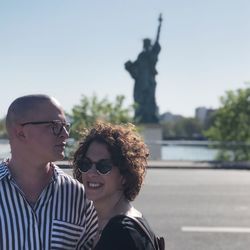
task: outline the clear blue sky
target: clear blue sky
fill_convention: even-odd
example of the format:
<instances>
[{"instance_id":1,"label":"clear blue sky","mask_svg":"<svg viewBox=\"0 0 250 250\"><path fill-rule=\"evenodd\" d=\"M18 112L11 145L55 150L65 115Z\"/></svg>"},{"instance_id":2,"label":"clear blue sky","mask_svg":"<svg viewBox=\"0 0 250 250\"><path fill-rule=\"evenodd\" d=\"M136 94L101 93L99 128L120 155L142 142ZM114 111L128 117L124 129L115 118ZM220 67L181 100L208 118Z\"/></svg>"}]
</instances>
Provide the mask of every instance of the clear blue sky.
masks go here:
<instances>
[{"instance_id":1,"label":"clear blue sky","mask_svg":"<svg viewBox=\"0 0 250 250\"><path fill-rule=\"evenodd\" d=\"M162 49L159 55L156 96L158 106L161 113L168 111L186 116L193 116L195 107L204 106L211 108L216 108L220 105L219 97L225 94L225 90L234 90L247 86L243 83L250 80L250 0L244 0L104 0L44 0L40 1L28 0L0 0L0 78L1 94L0 117L4 116L9 105L13 99L23 94L44 93L55 96L63 105L66 111L70 111L73 106L79 103L82 94L90 96L95 92L100 98L107 97L112 101L116 95L122 94L126 96L126 104L131 104L133 100L133 80L124 69L124 62L130 59L134 61L141 50L143 38L155 39L159 12L163 13L163 21L160 42Z\"/></svg>"}]
</instances>

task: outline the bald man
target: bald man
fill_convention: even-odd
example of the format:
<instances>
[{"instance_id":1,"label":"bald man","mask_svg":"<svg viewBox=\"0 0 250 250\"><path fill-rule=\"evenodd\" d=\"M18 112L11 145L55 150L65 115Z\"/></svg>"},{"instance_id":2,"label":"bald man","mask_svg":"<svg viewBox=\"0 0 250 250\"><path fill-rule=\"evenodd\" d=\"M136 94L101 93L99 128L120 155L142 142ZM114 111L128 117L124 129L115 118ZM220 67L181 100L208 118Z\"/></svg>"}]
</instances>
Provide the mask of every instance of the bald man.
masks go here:
<instances>
[{"instance_id":1,"label":"bald man","mask_svg":"<svg viewBox=\"0 0 250 250\"><path fill-rule=\"evenodd\" d=\"M92 203L86 199L85 193L83 185L64 173L53 162L64 158L64 151L69 134L69 129L70 125L66 120L65 115L61 106L55 98L45 95L28 95L20 97L13 101L8 110L6 118L6 128L9 136L9 140L11 151L11 158L5 161L0 164L0 249L24 250L65 249L91 249L97 228L97 215Z\"/></svg>"}]
</instances>

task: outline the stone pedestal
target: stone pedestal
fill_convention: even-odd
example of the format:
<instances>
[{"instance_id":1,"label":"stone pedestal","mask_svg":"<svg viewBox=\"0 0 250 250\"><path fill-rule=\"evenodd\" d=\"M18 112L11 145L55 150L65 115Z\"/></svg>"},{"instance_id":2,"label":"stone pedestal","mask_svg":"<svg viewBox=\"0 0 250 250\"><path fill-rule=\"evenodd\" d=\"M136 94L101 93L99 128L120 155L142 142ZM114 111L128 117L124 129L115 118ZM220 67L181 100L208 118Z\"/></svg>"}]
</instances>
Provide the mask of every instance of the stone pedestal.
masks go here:
<instances>
[{"instance_id":1,"label":"stone pedestal","mask_svg":"<svg viewBox=\"0 0 250 250\"><path fill-rule=\"evenodd\" d=\"M142 136L150 151L149 160L161 160L161 145L160 141L162 140L162 128L160 125L156 124L143 124L142 123L140 132Z\"/></svg>"}]
</instances>

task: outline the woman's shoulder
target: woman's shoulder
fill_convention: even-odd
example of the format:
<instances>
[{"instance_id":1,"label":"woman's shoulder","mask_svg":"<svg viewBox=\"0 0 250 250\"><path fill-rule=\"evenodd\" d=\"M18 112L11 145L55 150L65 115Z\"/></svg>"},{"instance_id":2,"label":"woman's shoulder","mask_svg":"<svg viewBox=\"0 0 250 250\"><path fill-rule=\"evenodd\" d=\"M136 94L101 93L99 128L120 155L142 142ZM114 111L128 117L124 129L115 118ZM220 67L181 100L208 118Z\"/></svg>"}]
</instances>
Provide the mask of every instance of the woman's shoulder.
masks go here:
<instances>
[{"instance_id":1,"label":"woman's shoulder","mask_svg":"<svg viewBox=\"0 0 250 250\"><path fill-rule=\"evenodd\" d=\"M107 225L108 227L108 225L114 227L112 226L117 227L125 228L129 227L127 228L134 227L135 225L135 223L131 217L126 215L117 215L110 219L110 220Z\"/></svg>"},{"instance_id":2,"label":"woman's shoulder","mask_svg":"<svg viewBox=\"0 0 250 250\"><path fill-rule=\"evenodd\" d=\"M105 230L112 231L116 232L117 234L122 233L122 234L127 233L131 233L136 232L138 231L136 225L136 223L129 217L125 215L117 215L110 219L105 228Z\"/></svg>"},{"instance_id":3,"label":"woman's shoulder","mask_svg":"<svg viewBox=\"0 0 250 250\"><path fill-rule=\"evenodd\" d=\"M133 230L140 235L140 236L145 237L145 229L153 239L155 237L154 233L145 217L140 214L132 214L128 213L127 215L118 215L113 218L113 222L117 224L117 226L121 225L120 226L128 229ZM148 239L147 236L146 239ZM141 228L143 227L144 229Z\"/></svg>"},{"instance_id":4,"label":"woman's shoulder","mask_svg":"<svg viewBox=\"0 0 250 250\"><path fill-rule=\"evenodd\" d=\"M111 249L130 249L132 250L137 249L152 250L151 245L147 237L140 228L137 224L131 217L124 215L118 215L110 219L110 220L106 226L103 231L100 239L97 245L96 249L109 249L107 245L110 241L113 247L115 247ZM142 217L140 220L144 220Z\"/></svg>"}]
</instances>

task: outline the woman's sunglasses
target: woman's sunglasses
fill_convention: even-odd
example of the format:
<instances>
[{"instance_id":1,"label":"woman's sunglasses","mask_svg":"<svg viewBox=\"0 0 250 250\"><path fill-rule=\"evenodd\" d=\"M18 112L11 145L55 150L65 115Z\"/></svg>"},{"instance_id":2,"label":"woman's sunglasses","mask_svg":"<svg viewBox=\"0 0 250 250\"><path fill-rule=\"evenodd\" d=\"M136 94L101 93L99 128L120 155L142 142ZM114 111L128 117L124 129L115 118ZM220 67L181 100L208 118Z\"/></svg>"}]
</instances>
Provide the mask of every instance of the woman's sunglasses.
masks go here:
<instances>
[{"instance_id":1,"label":"woman's sunglasses","mask_svg":"<svg viewBox=\"0 0 250 250\"><path fill-rule=\"evenodd\" d=\"M78 166L78 168L81 173L85 173L89 171L92 167L94 164L96 169L96 170L99 174L104 175L109 174L112 169L113 165L109 159L103 159L97 162L93 162L89 159L86 158L82 160L77 164Z\"/></svg>"}]
</instances>

